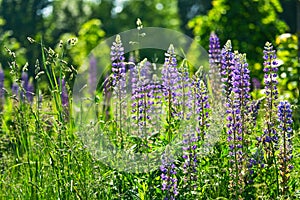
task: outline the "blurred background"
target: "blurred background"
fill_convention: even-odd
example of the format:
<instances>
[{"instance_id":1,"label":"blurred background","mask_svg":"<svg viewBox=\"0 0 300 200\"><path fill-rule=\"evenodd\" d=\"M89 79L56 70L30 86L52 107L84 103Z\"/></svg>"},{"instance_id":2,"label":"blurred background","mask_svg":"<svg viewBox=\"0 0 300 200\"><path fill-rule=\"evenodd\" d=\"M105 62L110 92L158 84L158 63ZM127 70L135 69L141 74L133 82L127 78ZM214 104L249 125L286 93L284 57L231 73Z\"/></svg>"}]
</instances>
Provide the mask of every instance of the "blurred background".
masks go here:
<instances>
[{"instance_id":1,"label":"blurred background","mask_svg":"<svg viewBox=\"0 0 300 200\"><path fill-rule=\"evenodd\" d=\"M73 37L78 37L78 44L67 52L69 63L77 67L81 65L83 61L94 47L98 45L104 39L126 30L136 28L136 19L140 17L145 27L162 27L177 30L197 40L204 48L208 49L210 31L215 31L220 38L222 47L228 39L232 39L233 49L247 54L254 86L259 89L263 77L262 68L262 55L263 47L266 41L272 42L277 49L281 65L280 69L281 89L286 97L299 104L299 68L297 56L298 52L297 26L300 22L299 14L297 18L297 6L300 11L299 0L244 0L240 1L224 0L59 0L0 0L0 61L2 68L8 69L9 56L4 47L9 48L17 54L17 62L21 66L28 62L29 66L29 75L33 77L35 61L41 57L41 51L39 47L30 43L27 39L28 36L39 42L43 41L45 45L55 49L60 41Z\"/></svg>"}]
</instances>

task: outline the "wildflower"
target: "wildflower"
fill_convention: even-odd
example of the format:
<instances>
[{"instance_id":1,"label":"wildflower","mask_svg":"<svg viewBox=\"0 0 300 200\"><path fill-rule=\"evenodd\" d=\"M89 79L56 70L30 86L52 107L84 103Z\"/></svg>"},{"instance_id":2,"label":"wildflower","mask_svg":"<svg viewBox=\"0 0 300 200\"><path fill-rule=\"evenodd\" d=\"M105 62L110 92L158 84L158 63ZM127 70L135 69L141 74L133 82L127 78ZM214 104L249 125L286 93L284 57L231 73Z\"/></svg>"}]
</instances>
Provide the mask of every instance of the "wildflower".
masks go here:
<instances>
[{"instance_id":1,"label":"wildflower","mask_svg":"<svg viewBox=\"0 0 300 200\"><path fill-rule=\"evenodd\" d=\"M34 87L32 81L32 79L29 80L29 78L27 72L22 72L21 78L21 82L22 88L23 89L20 94L21 98L22 99L20 100L25 99L29 102L32 103L33 99L34 91Z\"/></svg>"},{"instance_id":2,"label":"wildflower","mask_svg":"<svg viewBox=\"0 0 300 200\"><path fill-rule=\"evenodd\" d=\"M279 147L280 153L278 154L279 160L280 168L282 180L281 183L283 196L284 195L288 192L288 186L289 174L292 169L293 169L293 165L289 164L292 158L292 144L291 139L292 135L292 113L291 104L286 101L284 101L279 103L278 108L278 115L279 127L278 125L280 135L282 139L282 143L280 145L280 149Z\"/></svg>"},{"instance_id":3,"label":"wildflower","mask_svg":"<svg viewBox=\"0 0 300 200\"><path fill-rule=\"evenodd\" d=\"M260 79L258 79L254 77L253 79L252 77L252 85L255 90L256 88L256 90L261 88L261 84L259 80Z\"/></svg>"},{"instance_id":4,"label":"wildflower","mask_svg":"<svg viewBox=\"0 0 300 200\"><path fill-rule=\"evenodd\" d=\"M69 118L69 102L68 91L66 86L66 82L64 78L63 78L59 80L59 84L61 88L61 100L63 112L63 117L67 122Z\"/></svg>"},{"instance_id":5,"label":"wildflower","mask_svg":"<svg viewBox=\"0 0 300 200\"><path fill-rule=\"evenodd\" d=\"M177 181L178 181L176 176L177 172L176 171L176 167L174 163L174 161L170 154L169 147L168 145L163 155L162 156L161 163L162 163L160 167L162 184L162 188L161 188L165 195L165 196L164 200L175 200L175 198L178 194L177 185Z\"/></svg>"},{"instance_id":6,"label":"wildflower","mask_svg":"<svg viewBox=\"0 0 300 200\"><path fill-rule=\"evenodd\" d=\"M232 49L231 42L232 41L228 40L225 45L221 52L221 74L221 78L223 93L224 94L226 99L228 98L232 90L232 82L231 84L232 78L232 71L234 68L235 63L234 62L234 53L231 52Z\"/></svg>"},{"instance_id":7,"label":"wildflower","mask_svg":"<svg viewBox=\"0 0 300 200\"><path fill-rule=\"evenodd\" d=\"M145 136L147 128L146 126L152 124L148 121L151 121L154 102L153 97L154 99L153 92L154 86L150 77L150 69L151 63L149 62L145 59L138 65L140 69L132 69L133 75L133 79L132 79L134 87L133 86L132 97L132 102L133 100L132 107L133 119L138 123L136 123L138 126L140 130L141 128L144 136Z\"/></svg>"},{"instance_id":8,"label":"wildflower","mask_svg":"<svg viewBox=\"0 0 300 200\"><path fill-rule=\"evenodd\" d=\"M179 113L173 112L176 110L175 107L180 105L180 101L179 99L180 93L178 90L180 87L179 83L180 81L180 75L177 68L177 61L173 45L171 44L165 54L165 60L162 71L162 89L163 95L168 103L168 108L169 108L168 112L169 116L179 115L177 114Z\"/></svg>"},{"instance_id":9,"label":"wildflower","mask_svg":"<svg viewBox=\"0 0 300 200\"><path fill-rule=\"evenodd\" d=\"M189 194L190 192L195 190L197 186L197 178L198 178L197 174L198 160L197 155L197 151L198 145L197 147L198 138L196 134L195 133L195 128L191 125L186 127L185 126L186 131L183 135L183 156L182 156L184 160L183 166L184 180L185 193Z\"/></svg>"},{"instance_id":10,"label":"wildflower","mask_svg":"<svg viewBox=\"0 0 300 200\"><path fill-rule=\"evenodd\" d=\"M126 75L124 51L120 35L117 35L116 38L111 47L111 52L110 52L112 64L112 98L115 109L114 114L115 112L115 119L117 123L117 136L120 138L121 142L120 142L122 147L123 143L123 133L122 129L124 129L127 114L126 110L127 104L126 96L127 92Z\"/></svg>"},{"instance_id":11,"label":"wildflower","mask_svg":"<svg viewBox=\"0 0 300 200\"><path fill-rule=\"evenodd\" d=\"M114 85L119 81L124 78L125 74L125 64L124 59L125 61L124 52L124 48L123 48L120 35L117 35L116 38L111 47L111 53L110 53L112 64L113 80L113 85Z\"/></svg>"},{"instance_id":12,"label":"wildflower","mask_svg":"<svg viewBox=\"0 0 300 200\"><path fill-rule=\"evenodd\" d=\"M192 109L193 99L192 94L193 90L191 89L192 87L192 82L190 78L189 77L189 72L188 68L185 63L186 62L183 62L179 69L180 80L180 84L178 86L179 91L181 98L180 97L181 105L181 110L179 111L179 115L181 119L185 119L188 120L191 118L192 112L190 112Z\"/></svg>"},{"instance_id":13,"label":"wildflower","mask_svg":"<svg viewBox=\"0 0 300 200\"><path fill-rule=\"evenodd\" d=\"M162 74L162 95L164 98L166 103L167 117L168 129L167 127L168 142L170 142L172 138L171 122L174 118L175 116L180 117L180 113L178 110L179 107L181 102L180 99L180 90L179 92L180 86L180 75L177 69L177 61L173 45L171 44L165 54L165 60L161 74Z\"/></svg>"},{"instance_id":14,"label":"wildflower","mask_svg":"<svg viewBox=\"0 0 300 200\"><path fill-rule=\"evenodd\" d=\"M243 149L246 144L244 143L247 131L246 115L249 108L248 104L250 97L249 90L250 92L250 79L248 65L246 61L246 56L235 52L234 63L232 70L231 77L232 91L228 99L227 108L227 128L228 128L227 132L228 136L227 140L229 144L229 153L231 166L230 169L230 173L232 180L230 180L230 187L233 191L233 195L237 197L242 194L243 182L243 171L244 169L243 162L246 156L246 147L244 151Z\"/></svg>"},{"instance_id":15,"label":"wildflower","mask_svg":"<svg viewBox=\"0 0 300 200\"><path fill-rule=\"evenodd\" d=\"M210 36L209 51L209 61L210 65L209 76L212 90L215 98L217 98L219 97L221 93L220 89L221 83L221 76L220 72L221 56L220 42L218 37L213 31Z\"/></svg>"},{"instance_id":16,"label":"wildflower","mask_svg":"<svg viewBox=\"0 0 300 200\"><path fill-rule=\"evenodd\" d=\"M64 107L68 107L69 103L68 95L68 91L67 91L65 79L63 78L60 83L61 85L61 94L62 106Z\"/></svg>"},{"instance_id":17,"label":"wildflower","mask_svg":"<svg viewBox=\"0 0 300 200\"><path fill-rule=\"evenodd\" d=\"M206 134L206 129L210 126L209 121L209 112L210 106L208 96L208 92L206 86L204 82L198 78L196 78L193 83L194 95L194 106L197 124L196 127L196 131L198 140L200 140L204 141L204 138Z\"/></svg>"},{"instance_id":18,"label":"wildflower","mask_svg":"<svg viewBox=\"0 0 300 200\"><path fill-rule=\"evenodd\" d=\"M34 86L32 82L32 79L30 79L27 86L26 91L26 97L28 101L28 102L32 103L33 102L34 92Z\"/></svg>"},{"instance_id":19,"label":"wildflower","mask_svg":"<svg viewBox=\"0 0 300 200\"><path fill-rule=\"evenodd\" d=\"M13 82L11 90L12 90L12 95L15 95L13 96L18 97L19 93L19 87L17 83L15 82Z\"/></svg>"},{"instance_id":20,"label":"wildflower","mask_svg":"<svg viewBox=\"0 0 300 200\"><path fill-rule=\"evenodd\" d=\"M264 73L265 95L266 95L265 102L265 123L266 125L262 136L258 139L263 142L267 155L269 162L272 163L272 158L275 154L275 149L273 149L277 147L278 140L278 136L275 124L276 120L276 111L278 95L277 83L278 85L277 76L277 70L278 72L276 57L276 53L271 43L267 42L264 48L264 70L263 68Z\"/></svg>"}]
</instances>

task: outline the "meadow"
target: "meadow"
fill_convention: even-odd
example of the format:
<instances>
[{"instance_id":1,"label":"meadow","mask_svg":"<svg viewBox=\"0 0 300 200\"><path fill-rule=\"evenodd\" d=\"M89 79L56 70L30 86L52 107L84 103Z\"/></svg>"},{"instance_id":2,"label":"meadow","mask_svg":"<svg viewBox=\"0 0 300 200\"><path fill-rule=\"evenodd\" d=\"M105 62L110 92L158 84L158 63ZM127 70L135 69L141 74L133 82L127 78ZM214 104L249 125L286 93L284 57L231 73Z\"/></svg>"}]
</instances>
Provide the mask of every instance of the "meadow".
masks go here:
<instances>
[{"instance_id":1,"label":"meadow","mask_svg":"<svg viewBox=\"0 0 300 200\"><path fill-rule=\"evenodd\" d=\"M64 59L64 48L76 45L77 39L73 38L58 44L58 51L45 46L42 42L27 38L36 48L40 48L42 59L36 61L34 77L28 77L27 66L19 66L16 61L17 56L13 51L6 49L10 57L9 71L0 70L0 110L1 124L0 163L1 168L0 181L0 199L131 199L135 200L176 199L298 199L300 195L299 168L299 121L293 119L296 107L281 95L278 89L278 69L280 65L274 45L268 42L264 44L263 56L260 61L263 65L263 81L254 84L245 53L236 52L229 39L225 44L221 44L216 33L211 33L208 54L209 70L199 66L191 66L188 60L177 56L180 48L171 44L165 52L163 65L158 67L148 58L140 58L138 51L125 55L121 36L117 35L110 48L110 65L107 73L102 78L94 77L97 64L96 60L89 60L89 87L96 89L88 92L95 98L89 99L96 114L93 121L87 122L83 113L87 112L84 103L72 99L72 87L78 71ZM14 83L5 82L7 76L12 77ZM41 90L40 85L46 82L47 90Z\"/></svg>"}]
</instances>

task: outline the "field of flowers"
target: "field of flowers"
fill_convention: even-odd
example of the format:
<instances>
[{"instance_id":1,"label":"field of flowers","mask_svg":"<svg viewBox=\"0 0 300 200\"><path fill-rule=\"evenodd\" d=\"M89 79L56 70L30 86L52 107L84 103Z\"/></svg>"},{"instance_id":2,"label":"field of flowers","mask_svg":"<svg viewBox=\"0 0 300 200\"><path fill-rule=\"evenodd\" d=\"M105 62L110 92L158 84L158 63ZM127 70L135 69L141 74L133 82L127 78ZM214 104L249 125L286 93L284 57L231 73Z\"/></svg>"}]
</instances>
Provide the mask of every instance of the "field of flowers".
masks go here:
<instances>
[{"instance_id":1,"label":"field of flowers","mask_svg":"<svg viewBox=\"0 0 300 200\"><path fill-rule=\"evenodd\" d=\"M41 49L42 60L37 60L35 68L35 77L28 78L27 66L17 66L15 53L8 49L10 71L0 70L0 124L1 128L0 153L0 199L131 199L135 200L178 199L186 200L193 199L299 199L300 195L299 134L299 121L293 121L293 106L278 93L278 61L275 48L270 42L265 42L262 60L264 76L261 89L254 86L245 54L234 50L229 39L225 45L221 45L218 36L211 32L209 50L209 70L199 67L193 71L188 60L177 56L180 48L171 44L166 52L163 65L158 67L148 59L139 57L138 51L125 56L121 37L117 35L111 46L110 54L111 64L107 74L102 77L94 77L97 64L96 60L90 59L89 82L96 91L90 91L96 98L88 100L95 104L96 119L88 124L79 124L85 109L72 99L72 85L78 71L64 60L64 49L75 44L77 39L70 39L65 43L60 41L58 52L30 38L27 39ZM14 81L9 88L4 86L5 76L12 76ZM47 81L47 92L41 92L40 84ZM130 155L137 158L129 159Z\"/></svg>"}]
</instances>

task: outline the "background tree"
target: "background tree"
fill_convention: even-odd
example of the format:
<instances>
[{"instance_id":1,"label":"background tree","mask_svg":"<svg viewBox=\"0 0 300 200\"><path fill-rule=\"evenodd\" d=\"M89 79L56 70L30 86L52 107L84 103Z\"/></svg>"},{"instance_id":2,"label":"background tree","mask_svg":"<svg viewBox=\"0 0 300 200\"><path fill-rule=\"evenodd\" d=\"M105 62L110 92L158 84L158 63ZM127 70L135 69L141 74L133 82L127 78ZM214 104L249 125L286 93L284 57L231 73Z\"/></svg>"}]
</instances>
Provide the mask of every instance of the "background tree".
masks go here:
<instances>
[{"instance_id":1,"label":"background tree","mask_svg":"<svg viewBox=\"0 0 300 200\"><path fill-rule=\"evenodd\" d=\"M223 46L227 39L231 39L233 44L233 49L239 49L240 52L247 52L247 57L250 64L250 68L254 69L254 76L262 78L262 73L260 73L262 68L260 64L258 64L262 59L263 45L267 40L274 43L276 36L281 34L288 30L286 23L278 18L278 13L281 13L283 10L279 1L280 0L262 0L258 1L248 0L239 1L223 0L212 0L212 9L205 15L196 17L189 22L189 27L193 29L194 34L200 38L200 43L206 48L208 48L209 36L211 31L215 31L219 36Z\"/></svg>"}]
</instances>

